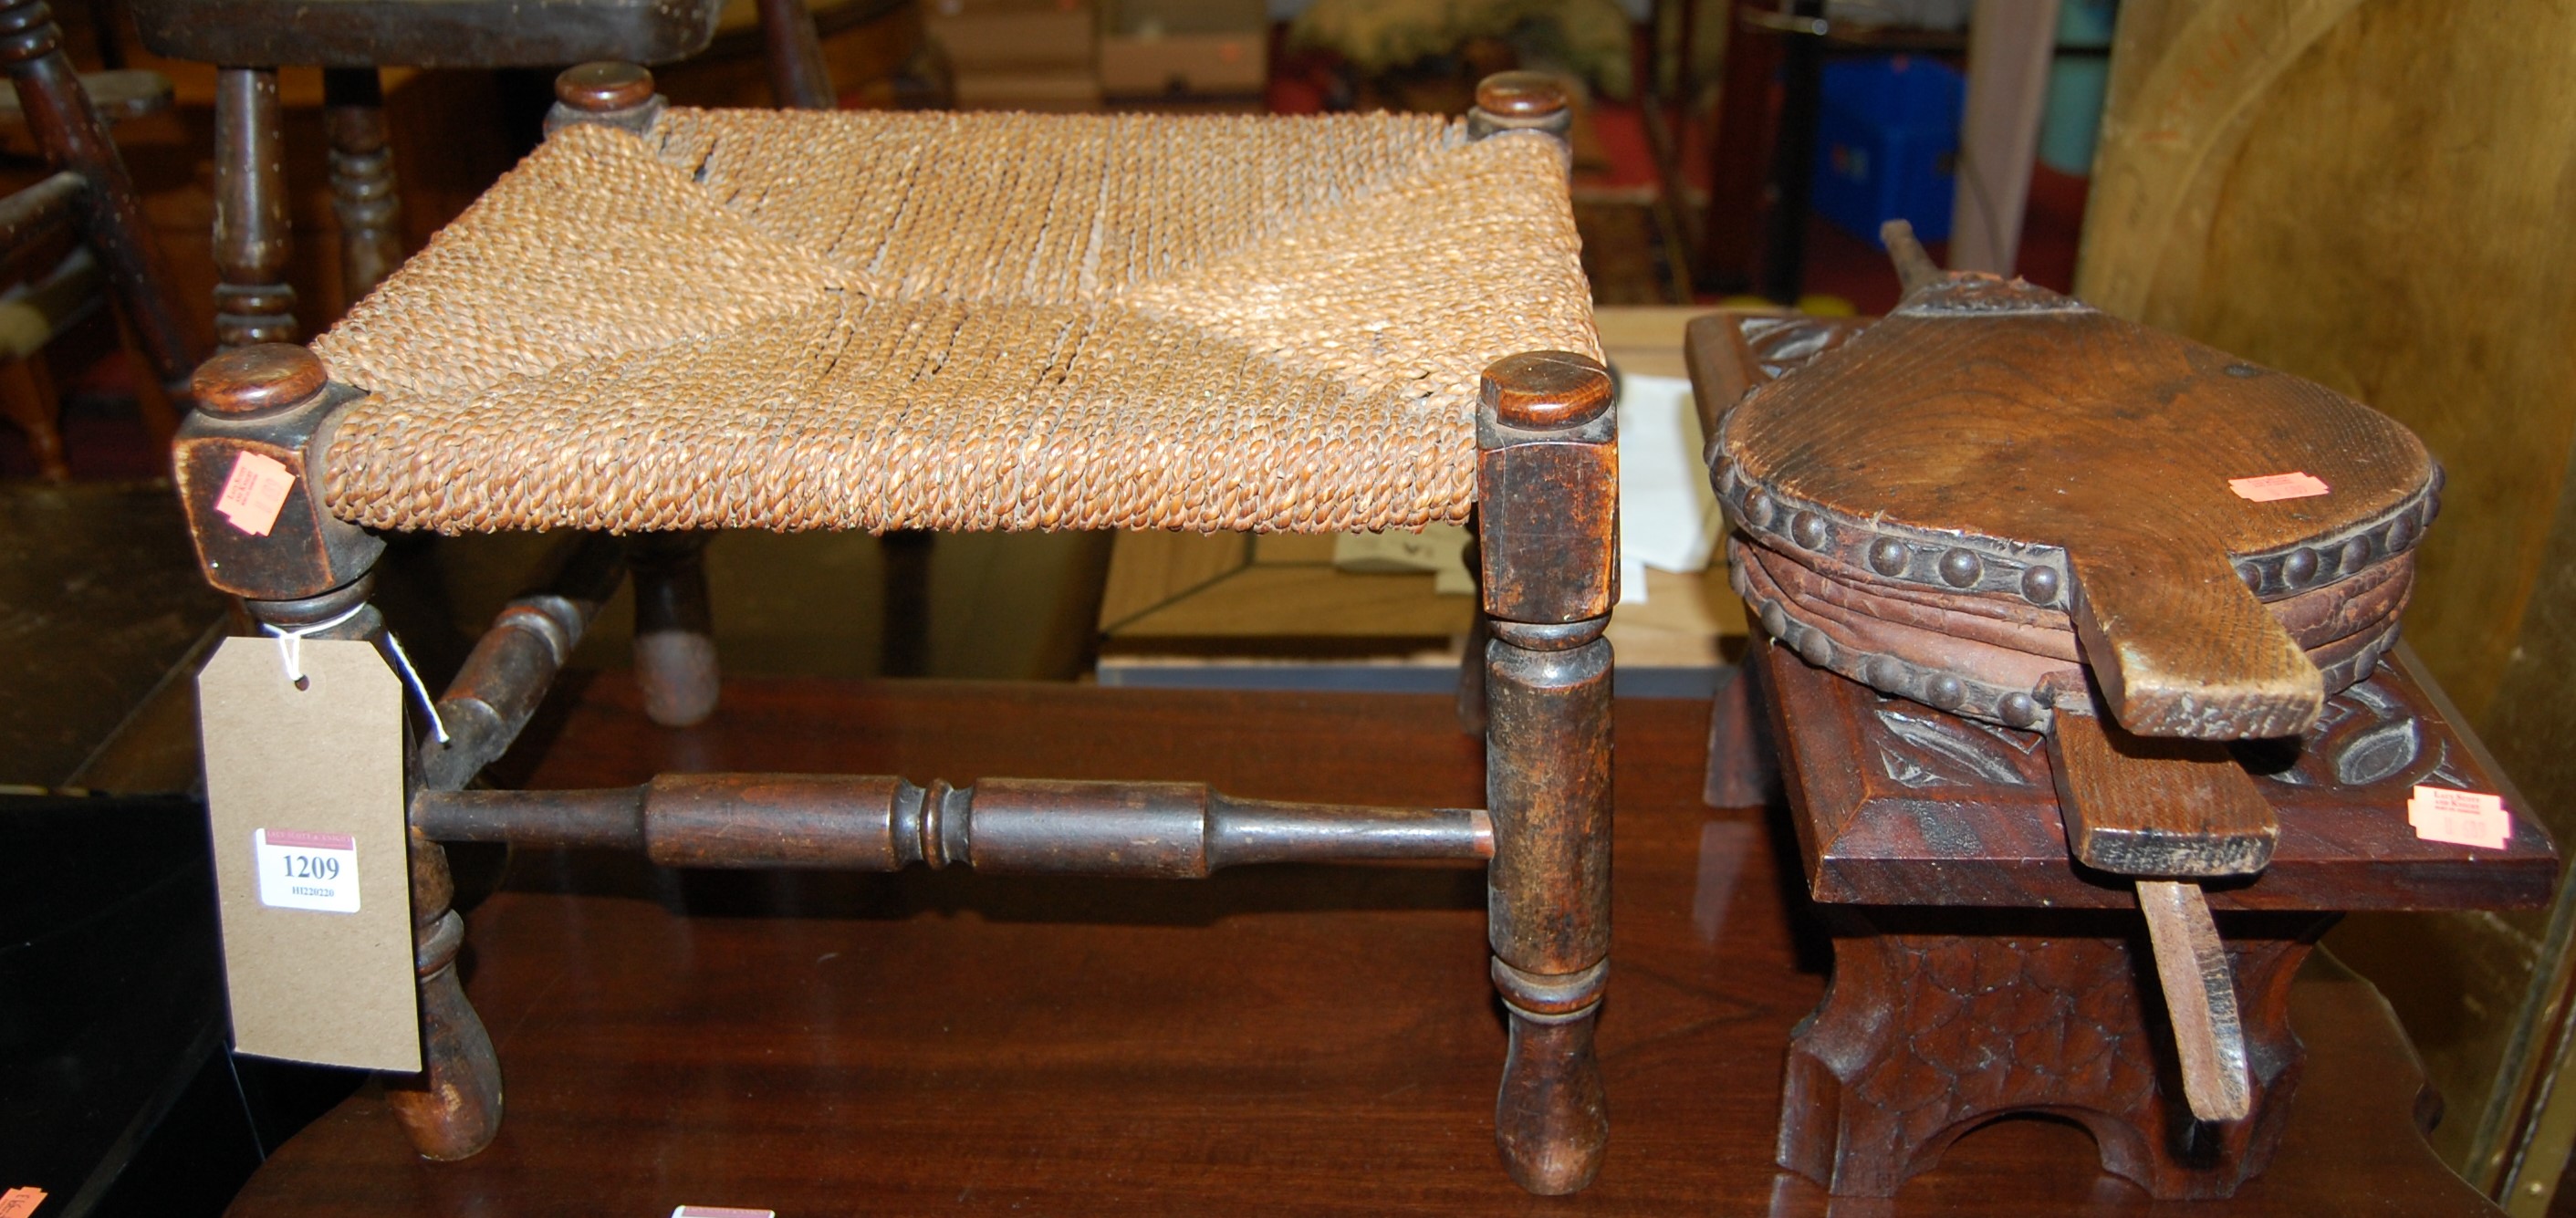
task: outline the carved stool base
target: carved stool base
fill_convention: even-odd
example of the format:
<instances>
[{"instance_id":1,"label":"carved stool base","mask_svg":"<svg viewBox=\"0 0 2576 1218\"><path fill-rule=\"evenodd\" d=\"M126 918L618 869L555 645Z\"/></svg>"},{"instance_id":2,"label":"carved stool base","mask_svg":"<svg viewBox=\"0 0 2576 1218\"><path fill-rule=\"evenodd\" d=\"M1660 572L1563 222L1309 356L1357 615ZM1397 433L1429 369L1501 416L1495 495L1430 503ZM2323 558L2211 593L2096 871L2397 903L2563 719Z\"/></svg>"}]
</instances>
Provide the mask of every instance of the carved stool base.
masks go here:
<instances>
[{"instance_id":1,"label":"carved stool base","mask_svg":"<svg viewBox=\"0 0 2576 1218\"><path fill-rule=\"evenodd\" d=\"M2288 1025L2288 983L2334 914L2239 915L2221 918L2241 1000L2254 1094L2251 1116L2222 1126L2194 1122L2188 1113L2142 924L2133 914L1874 908L1833 910L1835 972L1825 1000L1792 1034L1776 1161L1841 1195L1890 1197L1907 1179L1932 1167L1959 1136L2000 1116L2034 1112L2072 1120L2092 1133L2105 1168L2168 1200L2224 1198L2264 1168L2278 1140L2305 1053Z\"/></svg>"}]
</instances>

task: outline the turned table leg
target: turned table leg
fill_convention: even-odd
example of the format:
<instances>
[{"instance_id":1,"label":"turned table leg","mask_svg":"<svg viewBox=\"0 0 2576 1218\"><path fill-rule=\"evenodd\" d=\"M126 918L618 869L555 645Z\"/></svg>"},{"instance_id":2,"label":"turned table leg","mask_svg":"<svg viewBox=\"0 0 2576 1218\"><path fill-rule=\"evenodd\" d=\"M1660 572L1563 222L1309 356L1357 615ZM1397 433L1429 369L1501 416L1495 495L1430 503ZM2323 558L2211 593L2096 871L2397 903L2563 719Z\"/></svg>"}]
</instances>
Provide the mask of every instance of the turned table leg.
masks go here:
<instances>
[{"instance_id":1,"label":"turned table leg","mask_svg":"<svg viewBox=\"0 0 2576 1218\"><path fill-rule=\"evenodd\" d=\"M1908 1178L1930 1169L1962 1134L1999 1116L2026 1111L2067 1118L2089 1130L2105 1168L2168 1200L2225 1198L2264 1168L2279 1139L2305 1053L2288 1024L2289 982L2335 914L2234 914L2219 920L2242 999L2253 1096L2250 1116L2225 1123L2194 1122L2183 1100L2179 1068L2142 926L2117 913L1843 907L1834 911L1834 974L1824 1002L1792 1033L1776 1161L1841 1195L1891 1197Z\"/></svg>"},{"instance_id":2,"label":"turned table leg","mask_svg":"<svg viewBox=\"0 0 2576 1218\"><path fill-rule=\"evenodd\" d=\"M1512 1176L1531 1192L1560 1195L1584 1188L1599 1170L1609 1129L1593 1035L1608 972L1611 823L1611 646L1601 635L1615 598L1615 425L1606 370L1588 357L1557 351L1506 357L1486 370L1478 422L1481 593L1491 635L1485 665L1487 796L1497 844L1488 875L1492 976L1505 1005L1512 1040L1497 1108L1497 1137Z\"/></svg>"}]
</instances>

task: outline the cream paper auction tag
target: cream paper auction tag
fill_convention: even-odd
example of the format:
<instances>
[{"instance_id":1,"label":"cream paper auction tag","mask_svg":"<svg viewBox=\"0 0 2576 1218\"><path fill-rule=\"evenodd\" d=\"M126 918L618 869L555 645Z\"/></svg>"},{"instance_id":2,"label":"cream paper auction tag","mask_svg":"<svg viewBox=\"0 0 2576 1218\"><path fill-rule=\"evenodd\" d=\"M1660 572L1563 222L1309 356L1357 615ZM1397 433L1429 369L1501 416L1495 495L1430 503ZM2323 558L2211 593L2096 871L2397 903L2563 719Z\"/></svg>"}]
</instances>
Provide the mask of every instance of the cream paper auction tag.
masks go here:
<instances>
[{"instance_id":1,"label":"cream paper auction tag","mask_svg":"<svg viewBox=\"0 0 2576 1218\"><path fill-rule=\"evenodd\" d=\"M403 687L373 645L363 641L305 640L297 646L302 688L289 679L286 656L275 638L227 638L199 676L198 693L223 939L235 1048L254 1055L398 1072L420 1070L419 1020L413 962L404 789Z\"/></svg>"}]
</instances>

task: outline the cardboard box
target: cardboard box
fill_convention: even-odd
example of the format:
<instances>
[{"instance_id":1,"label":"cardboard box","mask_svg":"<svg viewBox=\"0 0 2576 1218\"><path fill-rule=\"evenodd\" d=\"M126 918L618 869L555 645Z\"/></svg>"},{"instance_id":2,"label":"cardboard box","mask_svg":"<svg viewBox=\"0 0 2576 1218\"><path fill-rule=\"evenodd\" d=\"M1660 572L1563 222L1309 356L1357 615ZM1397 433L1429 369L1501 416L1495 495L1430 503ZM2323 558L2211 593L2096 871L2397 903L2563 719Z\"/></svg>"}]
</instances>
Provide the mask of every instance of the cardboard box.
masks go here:
<instances>
[{"instance_id":1,"label":"cardboard box","mask_svg":"<svg viewBox=\"0 0 2576 1218\"><path fill-rule=\"evenodd\" d=\"M963 110L1005 110L1047 112L1079 112L1100 109L1103 94L1097 75L1087 67L1081 69L1048 71L1022 68L998 71L957 71L954 76L956 107Z\"/></svg>"},{"instance_id":2,"label":"cardboard box","mask_svg":"<svg viewBox=\"0 0 2576 1218\"><path fill-rule=\"evenodd\" d=\"M969 73L1046 67L1064 71L1093 72L1097 40L1098 15L1088 0L933 0L924 19L928 35L941 46L961 78Z\"/></svg>"},{"instance_id":3,"label":"cardboard box","mask_svg":"<svg viewBox=\"0 0 2576 1218\"><path fill-rule=\"evenodd\" d=\"M1099 72L1104 92L1112 96L1157 97L1174 94L1242 95L1263 93L1267 83L1268 15L1264 0L1107 0L1106 21L1099 48Z\"/></svg>"},{"instance_id":4,"label":"cardboard box","mask_svg":"<svg viewBox=\"0 0 2576 1218\"><path fill-rule=\"evenodd\" d=\"M1206 95L1260 94L1267 86L1267 31L1233 33L1165 34L1157 36L1114 34L1101 38L1099 49L1099 75L1102 91L1111 96L1162 96L1174 93Z\"/></svg>"}]
</instances>

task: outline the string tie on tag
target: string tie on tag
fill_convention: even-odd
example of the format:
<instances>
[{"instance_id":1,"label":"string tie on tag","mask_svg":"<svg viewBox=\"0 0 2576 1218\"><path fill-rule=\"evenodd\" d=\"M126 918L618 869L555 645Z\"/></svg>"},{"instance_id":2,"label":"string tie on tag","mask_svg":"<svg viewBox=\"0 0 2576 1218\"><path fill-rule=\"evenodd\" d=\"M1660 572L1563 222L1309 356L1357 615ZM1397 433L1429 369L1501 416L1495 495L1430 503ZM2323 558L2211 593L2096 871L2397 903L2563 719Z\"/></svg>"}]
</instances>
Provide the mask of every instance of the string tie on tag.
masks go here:
<instances>
[{"instance_id":1,"label":"string tie on tag","mask_svg":"<svg viewBox=\"0 0 2576 1218\"><path fill-rule=\"evenodd\" d=\"M286 628L268 623L261 624L262 631L276 638L287 680L291 683L302 683L304 676L300 661L301 644L307 636L332 629L348 622L369 606L362 602L347 611L326 621L302 627ZM393 632L389 628L381 633L382 650L386 651L424 713L438 743L444 745L450 742L450 737L422 680Z\"/></svg>"}]
</instances>

